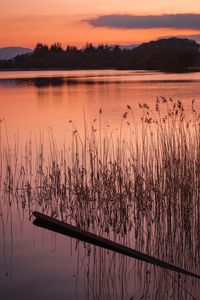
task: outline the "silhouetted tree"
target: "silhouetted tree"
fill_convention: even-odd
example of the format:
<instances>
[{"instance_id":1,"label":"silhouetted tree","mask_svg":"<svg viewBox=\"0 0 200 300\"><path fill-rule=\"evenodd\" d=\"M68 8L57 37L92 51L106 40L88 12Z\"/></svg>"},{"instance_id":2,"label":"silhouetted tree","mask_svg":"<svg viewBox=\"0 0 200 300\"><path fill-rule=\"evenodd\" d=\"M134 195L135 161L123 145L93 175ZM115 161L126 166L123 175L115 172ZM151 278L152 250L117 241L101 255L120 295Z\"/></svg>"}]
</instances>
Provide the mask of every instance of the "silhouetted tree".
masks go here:
<instances>
[{"instance_id":1,"label":"silhouetted tree","mask_svg":"<svg viewBox=\"0 0 200 300\"><path fill-rule=\"evenodd\" d=\"M34 49L33 54L34 58L35 57L41 58L44 57L48 54L49 50L48 46L46 44L38 43Z\"/></svg>"},{"instance_id":2,"label":"silhouetted tree","mask_svg":"<svg viewBox=\"0 0 200 300\"><path fill-rule=\"evenodd\" d=\"M50 48L50 52L55 53L59 53L63 52L63 51L62 47L60 43L56 42L57 43L52 44Z\"/></svg>"}]
</instances>

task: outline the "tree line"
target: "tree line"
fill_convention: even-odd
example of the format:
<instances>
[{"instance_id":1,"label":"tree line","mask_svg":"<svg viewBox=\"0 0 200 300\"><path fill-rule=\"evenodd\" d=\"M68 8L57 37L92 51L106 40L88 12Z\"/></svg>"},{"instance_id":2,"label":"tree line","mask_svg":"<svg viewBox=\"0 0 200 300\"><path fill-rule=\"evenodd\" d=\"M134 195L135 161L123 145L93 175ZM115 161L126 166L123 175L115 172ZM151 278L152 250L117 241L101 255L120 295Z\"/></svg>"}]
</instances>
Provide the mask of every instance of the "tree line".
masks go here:
<instances>
[{"instance_id":1,"label":"tree line","mask_svg":"<svg viewBox=\"0 0 200 300\"><path fill-rule=\"evenodd\" d=\"M178 70L185 69L189 67L200 66L200 57L199 44L194 41L189 39L171 38L167 39L162 39L143 44L131 49L127 48L123 48L118 45L113 46L105 45L101 45L95 46L90 43L86 44L85 48L79 49L74 46L68 46L64 50L60 43L53 43L50 47L46 44L38 43L34 49L33 52L16 56L13 60L4 60L0 61L0 69L144 69L167 70Z\"/></svg>"}]
</instances>

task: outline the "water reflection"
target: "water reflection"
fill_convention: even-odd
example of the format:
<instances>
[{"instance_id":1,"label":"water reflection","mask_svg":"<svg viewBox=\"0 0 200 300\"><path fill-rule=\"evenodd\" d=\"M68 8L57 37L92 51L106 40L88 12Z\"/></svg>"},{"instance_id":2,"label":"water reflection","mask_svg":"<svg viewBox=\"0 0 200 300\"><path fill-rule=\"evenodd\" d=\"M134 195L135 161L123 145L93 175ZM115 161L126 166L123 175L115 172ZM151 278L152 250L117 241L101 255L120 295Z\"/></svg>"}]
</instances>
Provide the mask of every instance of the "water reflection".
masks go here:
<instances>
[{"instance_id":1,"label":"water reflection","mask_svg":"<svg viewBox=\"0 0 200 300\"><path fill-rule=\"evenodd\" d=\"M16 127L18 128L22 139L24 139L28 136L30 131L38 132L40 130L49 126L53 127L56 135L60 141L63 137L66 125L72 118L78 127L83 127L83 108L84 108L88 125L97 117L99 109L102 108L103 112L102 124L108 124L114 127L118 127L120 122L121 115L125 112L127 103L134 108L135 113L139 115L138 106L138 102L151 104L155 103L158 96L170 97L183 100L188 111L190 110L189 106L193 98L198 102L199 94L199 83L200 77L199 73L185 74L166 74L158 72L120 72L108 70L109 71L73 71L63 72L59 71L39 72L11 72L7 74L0 73L0 105L1 109L0 114L0 118L6 117L8 125L8 130L11 135L16 134Z\"/></svg>"},{"instance_id":2,"label":"water reflection","mask_svg":"<svg viewBox=\"0 0 200 300\"><path fill-rule=\"evenodd\" d=\"M152 266L91 245L66 238L60 238L45 231L35 230L31 229L31 223L28 219L29 214L20 205L17 209L13 202L13 206L1 209L1 219L6 220L6 230L3 235L4 241L1 248L5 246L4 266L1 269L1 277L0 284L2 296L5 298L15 290L15 300L21 293L20 291L23 286L23 295L33 299L35 298L34 289L39 288L37 291L38 297L42 296L44 290L49 290L48 295L48 299L52 299L56 296L52 289L56 290L58 299L63 299L70 296L70 299L117 299L115 300L127 299L199 299L199 284L197 280L193 279ZM31 275L34 285L26 287L22 282L24 276L18 273L20 263L22 271L26 277L29 270L30 260L36 263L36 268L31 267ZM14 223L17 228L21 222L21 228L20 239L18 239L16 229L9 230L12 223L11 214L14 210L15 219ZM50 265L58 264L56 276L52 275L54 281L49 286L49 279L48 272L55 272ZM21 287L16 288L16 282L21 279ZM60 283L66 284L66 289L61 288ZM22 242L27 238L29 243ZM66 239L67 243L63 243L63 239ZM11 282L8 286L5 281ZM27 249L22 250L23 245ZM38 284L41 280L42 285ZM10 252L13 253L11 258ZM73 292L71 295L71 288Z\"/></svg>"},{"instance_id":3,"label":"water reflection","mask_svg":"<svg viewBox=\"0 0 200 300\"><path fill-rule=\"evenodd\" d=\"M102 77L98 78L94 77L82 77L84 78L78 77L51 77L36 77L34 78L12 78L0 79L0 86L4 87L21 86L33 86L37 88L58 87L76 85L104 85L113 84L118 85L137 84L145 81L144 80L130 79L128 81L126 77L124 80L121 78L110 78ZM174 83L174 84L181 83L196 83L200 81L200 79L183 79L162 79L156 80L157 83L163 84ZM146 79L144 84L151 84L156 82L150 79Z\"/></svg>"},{"instance_id":4,"label":"water reflection","mask_svg":"<svg viewBox=\"0 0 200 300\"><path fill-rule=\"evenodd\" d=\"M16 79L15 73L12 79L0 80L1 97L0 152L0 289L5 299L39 298L60 299L149 299L199 299L199 284L197 280L175 274L78 241L62 237L34 227L30 218L33 210L37 210L98 234L196 273L200 273L198 263L200 259L200 214L199 187L200 179L199 164L200 146L198 101L192 102L187 100L199 97L199 74L186 75L182 74L174 75L174 81L171 74L147 73L121 74L120 80L109 70L109 78L97 72L94 79L91 74L72 77L48 74L42 80L37 74L31 75L29 79ZM183 108L180 98L186 99ZM161 97L157 99L158 94L168 98ZM16 134L16 126L20 133Z\"/></svg>"}]
</instances>

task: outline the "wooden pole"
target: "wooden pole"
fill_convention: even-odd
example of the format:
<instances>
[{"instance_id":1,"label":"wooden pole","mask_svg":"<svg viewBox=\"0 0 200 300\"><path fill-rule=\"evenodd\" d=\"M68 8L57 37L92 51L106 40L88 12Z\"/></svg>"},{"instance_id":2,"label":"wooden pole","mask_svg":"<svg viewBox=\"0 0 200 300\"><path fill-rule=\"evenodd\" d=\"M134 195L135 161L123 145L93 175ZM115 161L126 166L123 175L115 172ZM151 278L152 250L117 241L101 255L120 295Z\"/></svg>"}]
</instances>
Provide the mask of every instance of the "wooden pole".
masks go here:
<instances>
[{"instance_id":1,"label":"wooden pole","mask_svg":"<svg viewBox=\"0 0 200 300\"><path fill-rule=\"evenodd\" d=\"M36 211L34 211L33 214L36 218L33 223L34 225L45 228L49 230L75 238L89 243L121 254L143 261L150 264L154 265L189 276L200 279L200 275L191 272L185 269L183 269L174 265L161 260L149 255L143 253L120 244L99 236L97 235L81 229L72 225L68 224L56 219Z\"/></svg>"}]
</instances>

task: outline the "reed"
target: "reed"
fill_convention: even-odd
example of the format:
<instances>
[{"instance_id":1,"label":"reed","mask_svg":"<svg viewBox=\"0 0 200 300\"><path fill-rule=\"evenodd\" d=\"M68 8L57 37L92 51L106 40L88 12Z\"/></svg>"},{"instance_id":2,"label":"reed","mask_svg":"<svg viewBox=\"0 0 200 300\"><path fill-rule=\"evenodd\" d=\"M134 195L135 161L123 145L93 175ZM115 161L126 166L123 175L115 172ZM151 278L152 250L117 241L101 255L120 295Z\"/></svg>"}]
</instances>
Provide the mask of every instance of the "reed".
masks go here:
<instances>
[{"instance_id":1,"label":"reed","mask_svg":"<svg viewBox=\"0 0 200 300\"><path fill-rule=\"evenodd\" d=\"M199 273L197 263L200 259L200 115L195 108L195 100L191 104L191 112L186 111L182 102L160 97L155 102L155 106L151 107L144 103L138 105L141 111L140 116L135 113L135 109L128 105L122 115L118 130L109 126L103 127L103 111L99 109L99 117L88 126L84 111L84 119L83 130L76 127L72 120L69 121L67 132L62 147L58 146L52 127L48 128L48 132L40 132L38 136L31 132L26 143L22 143L18 134L13 138L9 137L5 119L0 121L0 188L2 197L0 203L1 215L4 206L9 207L16 203L19 211L26 209L31 216L32 210L38 210L67 222L101 235L194 272ZM126 290L126 278L130 276L128 271L131 266L128 259L117 259L113 253L108 257L107 253L95 248L85 247L88 259L86 266L88 285L87 290L93 288L97 298L102 296L108 295L110 291L116 292L116 298ZM164 297L162 293L167 290L173 290L174 298L192 299L189 293L175 284L176 278L169 279L169 275L160 271L153 270L152 275L144 272L147 284L144 288L144 294L156 299ZM199 296L198 287L190 278L187 282L193 294ZM144 266L136 263L137 274L133 275L140 279L141 271ZM97 259L99 263L94 265L90 260L95 260L96 252L100 252ZM121 287L115 287L117 277ZM105 268L105 260L110 262ZM113 274L110 282L105 278L109 278ZM115 271L117 265L119 272Z\"/></svg>"},{"instance_id":2,"label":"reed","mask_svg":"<svg viewBox=\"0 0 200 300\"><path fill-rule=\"evenodd\" d=\"M200 240L199 236L200 222L199 188L200 184L200 116L195 108L195 102L191 102L191 113L189 118L186 113L182 102L160 97L155 104L155 108L151 108L146 104L139 104L141 111L141 118L140 122L129 104L122 116L119 130L102 126L103 112L99 110L99 120L94 120L90 128L84 120L84 132L79 131L70 120L69 125L72 129L70 134L61 148L56 145L56 139L50 127L46 138L44 133L40 133L39 138L34 138L32 132L24 147L22 146L18 136L10 143L7 132L5 120L1 121L0 152L0 182L1 190L13 196L23 207L28 206L30 211L36 208L86 229L107 235L111 234L114 239L124 240L124 243L130 243L129 235L131 231L131 241L140 248L145 247L148 253L153 246L156 252L161 251L155 241L159 240L167 247L172 247L175 235L184 240L188 251L194 253L200 246Z\"/></svg>"}]
</instances>

